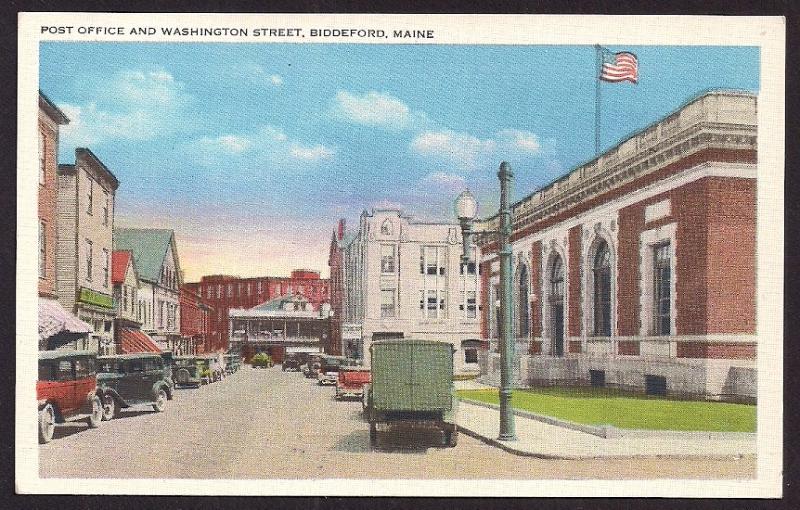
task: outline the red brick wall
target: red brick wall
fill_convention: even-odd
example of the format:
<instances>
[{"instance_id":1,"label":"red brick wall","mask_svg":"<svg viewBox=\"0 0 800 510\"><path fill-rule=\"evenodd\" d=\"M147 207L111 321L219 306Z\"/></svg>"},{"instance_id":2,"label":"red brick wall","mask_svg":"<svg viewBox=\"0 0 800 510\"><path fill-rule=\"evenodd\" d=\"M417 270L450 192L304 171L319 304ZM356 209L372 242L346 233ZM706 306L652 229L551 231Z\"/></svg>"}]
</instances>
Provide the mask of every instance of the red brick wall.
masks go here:
<instances>
[{"instance_id":1,"label":"red brick wall","mask_svg":"<svg viewBox=\"0 0 800 510\"><path fill-rule=\"evenodd\" d=\"M724 359L754 359L756 356L756 348L755 344L747 343L716 343L694 342L679 342L677 345L677 357L682 358L701 358Z\"/></svg>"},{"instance_id":2,"label":"red brick wall","mask_svg":"<svg viewBox=\"0 0 800 510\"><path fill-rule=\"evenodd\" d=\"M40 296L56 298L56 282L55 266L57 233L56 216L57 184L57 161L58 139L57 131L53 130L40 120L39 125L39 136L45 138L45 183L38 186L38 216L40 222L45 221L45 242L46 246L45 263L45 273L44 278L38 278L38 292ZM36 160L36 182L39 182L39 157L37 149ZM37 260L37 275L38 271L38 258ZM37 227L37 240L38 238L38 225Z\"/></svg>"},{"instance_id":3,"label":"red brick wall","mask_svg":"<svg viewBox=\"0 0 800 510\"><path fill-rule=\"evenodd\" d=\"M617 297L617 333L621 336L631 336L638 335L640 318L639 307L639 238L644 222L644 208L640 203L633 206L621 209L618 214L617 251L616 271Z\"/></svg>"},{"instance_id":4,"label":"red brick wall","mask_svg":"<svg viewBox=\"0 0 800 510\"><path fill-rule=\"evenodd\" d=\"M577 226L569 229L569 248L568 287L569 285L568 296L569 303L568 310L568 336L581 336L581 330L582 313L581 306L581 285L582 287L580 268L581 270L581 227Z\"/></svg>"}]
</instances>

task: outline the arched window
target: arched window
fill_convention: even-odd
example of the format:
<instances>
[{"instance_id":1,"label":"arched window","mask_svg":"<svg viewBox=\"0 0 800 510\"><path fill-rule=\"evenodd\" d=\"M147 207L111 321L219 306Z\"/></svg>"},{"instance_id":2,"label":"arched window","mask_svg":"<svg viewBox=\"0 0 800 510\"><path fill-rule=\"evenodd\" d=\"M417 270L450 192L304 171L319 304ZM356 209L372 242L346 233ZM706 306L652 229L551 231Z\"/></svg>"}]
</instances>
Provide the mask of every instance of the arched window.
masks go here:
<instances>
[{"instance_id":1,"label":"arched window","mask_svg":"<svg viewBox=\"0 0 800 510\"><path fill-rule=\"evenodd\" d=\"M518 312L518 337L527 337L530 331L529 308L528 270L526 266L522 265L519 273Z\"/></svg>"},{"instance_id":2,"label":"arched window","mask_svg":"<svg viewBox=\"0 0 800 510\"><path fill-rule=\"evenodd\" d=\"M393 225L391 219L387 219L382 223L381 228L381 234L384 235L391 235L392 233L392 229Z\"/></svg>"},{"instance_id":3,"label":"arched window","mask_svg":"<svg viewBox=\"0 0 800 510\"><path fill-rule=\"evenodd\" d=\"M564 294L564 269L562 260L560 256L556 255L551 267L550 292L550 297L551 301L563 302Z\"/></svg>"},{"instance_id":4,"label":"arched window","mask_svg":"<svg viewBox=\"0 0 800 510\"><path fill-rule=\"evenodd\" d=\"M593 270L594 296L594 336L611 336L611 270L610 253L608 245L604 240L598 246L594 259Z\"/></svg>"}]
</instances>

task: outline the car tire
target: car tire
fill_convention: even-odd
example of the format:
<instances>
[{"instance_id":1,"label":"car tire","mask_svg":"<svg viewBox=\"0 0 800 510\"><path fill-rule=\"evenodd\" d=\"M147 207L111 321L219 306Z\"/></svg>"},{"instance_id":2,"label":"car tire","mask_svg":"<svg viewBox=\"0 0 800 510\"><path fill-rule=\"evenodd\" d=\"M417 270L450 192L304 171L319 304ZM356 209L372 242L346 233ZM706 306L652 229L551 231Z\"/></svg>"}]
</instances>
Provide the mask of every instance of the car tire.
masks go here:
<instances>
[{"instance_id":1,"label":"car tire","mask_svg":"<svg viewBox=\"0 0 800 510\"><path fill-rule=\"evenodd\" d=\"M95 395L92 399L92 410L90 415L87 419L88 426L91 428L95 428L99 427L103 417L103 406L99 396Z\"/></svg>"},{"instance_id":2,"label":"car tire","mask_svg":"<svg viewBox=\"0 0 800 510\"><path fill-rule=\"evenodd\" d=\"M166 391L162 388L160 388L157 393L156 400L152 406L155 412L163 412L166 406L167 396Z\"/></svg>"},{"instance_id":3,"label":"car tire","mask_svg":"<svg viewBox=\"0 0 800 510\"><path fill-rule=\"evenodd\" d=\"M370 446L373 447L373 448L377 446L377 428L376 423L372 422L370 424L369 432L369 436Z\"/></svg>"},{"instance_id":4,"label":"car tire","mask_svg":"<svg viewBox=\"0 0 800 510\"><path fill-rule=\"evenodd\" d=\"M56 420L55 419L55 412L53 406L50 404L46 404L39 412L39 424L38 431L39 443L44 444L48 443L52 440L54 432Z\"/></svg>"},{"instance_id":5,"label":"car tire","mask_svg":"<svg viewBox=\"0 0 800 510\"><path fill-rule=\"evenodd\" d=\"M103 421L108 421L113 419L117 417L119 412L120 406L116 399L109 393L103 395L102 400L103 413L102 418Z\"/></svg>"}]
</instances>

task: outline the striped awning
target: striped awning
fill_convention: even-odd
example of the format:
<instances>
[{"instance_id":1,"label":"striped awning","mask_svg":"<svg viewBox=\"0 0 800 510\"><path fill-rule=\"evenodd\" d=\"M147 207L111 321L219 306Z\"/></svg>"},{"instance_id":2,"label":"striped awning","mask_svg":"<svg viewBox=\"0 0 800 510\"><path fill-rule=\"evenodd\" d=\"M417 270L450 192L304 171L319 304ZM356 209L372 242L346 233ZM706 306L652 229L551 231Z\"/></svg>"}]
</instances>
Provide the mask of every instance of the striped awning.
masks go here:
<instances>
[{"instance_id":1,"label":"striped awning","mask_svg":"<svg viewBox=\"0 0 800 510\"><path fill-rule=\"evenodd\" d=\"M162 351L150 337L146 334L137 329L129 328L121 328L119 332L119 337L120 341L118 347L118 353L125 354L147 352L161 353Z\"/></svg>"},{"instance_id":2,"label":"striped awning","mask_svg":"<svg viewBox=\"0 0 800 510\"><path fill-rule=\"evenodd\" d=\"M91 326L85 322L80 320L61 306L56 300L45 298L39 298L38 307L38 330L40 342L61 333L70 333L79 335L89 333L93 331Z\"/></svg>"}]
</instances>

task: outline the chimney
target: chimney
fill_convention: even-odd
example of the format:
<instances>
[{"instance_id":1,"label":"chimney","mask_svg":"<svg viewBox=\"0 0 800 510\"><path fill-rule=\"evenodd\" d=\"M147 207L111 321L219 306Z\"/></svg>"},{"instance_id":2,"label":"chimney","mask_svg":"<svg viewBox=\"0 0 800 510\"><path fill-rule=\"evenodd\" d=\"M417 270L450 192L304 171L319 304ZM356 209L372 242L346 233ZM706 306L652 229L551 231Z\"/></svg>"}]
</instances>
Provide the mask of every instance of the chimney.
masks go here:
<instances>
[{"instance_id":1,"label":"chimney","mask_svg":"<svg viewBox=\"0 0 800 510\"><path fill-rule=\"evenodd\" d=\"M345 231L345 226L346 222L344 218L340 218L338 223L337 240L341 241L343 239Z\"/></svg>"}]
</instances>

